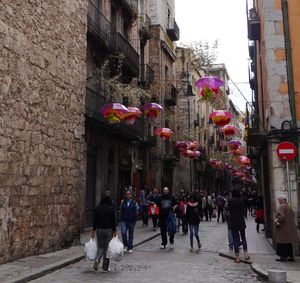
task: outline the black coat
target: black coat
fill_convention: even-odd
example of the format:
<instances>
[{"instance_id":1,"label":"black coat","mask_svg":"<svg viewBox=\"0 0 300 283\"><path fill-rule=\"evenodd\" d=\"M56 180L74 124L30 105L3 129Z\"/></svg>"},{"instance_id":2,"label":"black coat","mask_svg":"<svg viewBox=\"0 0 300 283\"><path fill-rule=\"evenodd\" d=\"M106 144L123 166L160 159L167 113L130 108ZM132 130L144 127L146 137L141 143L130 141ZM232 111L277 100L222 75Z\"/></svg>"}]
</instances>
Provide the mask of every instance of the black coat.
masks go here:
<instances>
[{"instance_id":1,"label":"black coat","mask_svg":"<svg viewBox=\"0 0 300 283\"><path fill-rule=\"evenodd\" d=\"M200 223L200 213L198 204L195 206L191 206L193 205L188 204L186 214L187 218L187 222L192 225L196 225Z\"/></svg>"},{"instance_id":2,"label":"black coat","mask_svg":"<svg viewBox=\"0 0 300 283\"><path fill-rule=\"evenodd\" d=\"M246 227L245 221L244 212L245 203L242 197L238 197L240 198L233 198L229 199L228 204L228 208L229 214L228 223L229 229L236 231L240 231L245 229Z\"/></svg>"},{"instance_id":3,"label":"black coat","mask_svg":"<svg viewBox=\"0 0 300 283\"><path fill-rule=\"evenodd\" d=\"M116 220L115 211L112 205L102 204L101 203L95 208L94 212L93 227L94 230L99 229L111 229L116 232Z\"/></svg>"}]
</instances>

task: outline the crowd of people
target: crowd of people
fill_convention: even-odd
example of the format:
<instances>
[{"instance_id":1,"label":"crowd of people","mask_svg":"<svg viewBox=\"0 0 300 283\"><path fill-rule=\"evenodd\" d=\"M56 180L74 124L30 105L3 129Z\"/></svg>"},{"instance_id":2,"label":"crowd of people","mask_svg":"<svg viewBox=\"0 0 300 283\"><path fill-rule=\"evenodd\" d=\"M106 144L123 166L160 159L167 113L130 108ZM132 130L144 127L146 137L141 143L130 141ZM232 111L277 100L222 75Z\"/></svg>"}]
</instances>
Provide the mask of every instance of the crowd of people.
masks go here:
<instances>
[{"instance_id":1,"label":"crowd of people","mask_svg":"<svg viewBox=\"0 0 300 283\"><path fill-rule=\"evenodd\" d=\"M251 192L245 189L234 189L230 192L225 192L217 194L204 191L196 190L190 193L182 190L176 195L172 195L168 188L164 187L161 192L157 188L149 189L147 185L141 189L139 198L134 198L132 190L126 189L124 197L119 207L119 219L121 223L121 234L125 252L133 253L134 232L136 221L140 215L143 225L148 227L150 217L152 220L153 232L160 228L161 238L160 249L166 249L169 241L169 248L173 249L174 245L175 235L181 229L183 234L189 233L190 241L190 251L194 251L194 238L196 242L197 249L201 249L201 243L199 233L199 225L201 221L210 221L214 218L219 222L226 223L228 230L228 241L229 251L235 254L235 262L240 263L240 249L243 249L245 261L250 259L248 252L246 233L246 224L245 220L249 215L255 218L257 232L260 232L260 224L264 225L264 213L263 200L262 196L255 191ZM92 237L97 236L98 246L98 253L97 258L94 264L94 269L98 270L100 259L103 258L103 271L107 273L109 265L109 260L106 256L109 241L118 235L117 230L116 209L108 191L102 197L100 202L96 208L92 233ZM285 198L279 198L279 208L275 222L277 231L277 254L280 256L279 261L294 261L292 243L300 241L297 232L295 224L293 220L293 213Z\"/></svg>"}]
</instances>

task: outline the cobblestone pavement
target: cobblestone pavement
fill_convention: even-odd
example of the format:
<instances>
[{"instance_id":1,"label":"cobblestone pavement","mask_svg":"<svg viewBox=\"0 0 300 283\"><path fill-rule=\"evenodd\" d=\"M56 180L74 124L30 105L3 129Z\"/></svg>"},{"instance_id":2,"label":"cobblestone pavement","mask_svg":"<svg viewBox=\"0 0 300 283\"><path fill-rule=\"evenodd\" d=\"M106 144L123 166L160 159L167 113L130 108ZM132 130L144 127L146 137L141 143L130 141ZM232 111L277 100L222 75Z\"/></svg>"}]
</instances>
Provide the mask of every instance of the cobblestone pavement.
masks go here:
<instances>
[{"instance_id":1,"label":"cobblestone pavement","mask_svg":"<svg viewBox=\"0 0 300 283\"><path fill-rule=\"evenodd\" d=\"M220 257L217 252L222 246L226 246L227 236L227 228L225 224L221 224L214 222L204 222L200 224L200 236L203 248L199 251L189 252L189 236L177 233L175 239L175 245L174 249L159 250L160 240L161 239L157 238L140 246L135 249L133 254L126 254L120 263L111 262L111 272L106 274L93 271L92 267L92 263L84 260L34 281L43 283L52 282L62 283L69 282L140 282L205 282L219 282L223 283L230 282L263 282L251 270L249 265L245 264L237 264L230 260Z\"/></svg>"}]
</instances>

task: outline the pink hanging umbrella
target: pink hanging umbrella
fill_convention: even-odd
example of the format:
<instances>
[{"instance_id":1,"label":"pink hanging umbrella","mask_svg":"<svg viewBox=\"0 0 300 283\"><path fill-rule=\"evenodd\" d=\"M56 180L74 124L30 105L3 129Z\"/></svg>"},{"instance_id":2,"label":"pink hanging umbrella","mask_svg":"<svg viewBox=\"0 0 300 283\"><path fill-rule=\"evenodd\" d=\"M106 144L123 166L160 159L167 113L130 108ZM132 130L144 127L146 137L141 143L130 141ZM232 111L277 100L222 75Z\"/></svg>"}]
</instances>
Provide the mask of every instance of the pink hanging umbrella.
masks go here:
<instances>
[{"instance_id":1,"label":"pink hanging umbrella","mask_svg":"<svg viewBox=\"0 0 300 283\"><path fill-rule=\"evenodd\" d=\"M128 113L128 110L123 104L119 103L109 103L111 104L106 104L101 108L101 112L104 117L108 122L113 123L118 123L122 120L123 120L126 113Z\"/></svg>"},{"instance_id":2,"label":"pink hanging umbrella","mask_svg":"<svg viewBox=\"0 0 300 283\"><path fill-rule=\"evenodd\" d=\"M226 125L230 123L231 119L233 116L230 112L223 110L219 110L212 112L209 117L214 123L217 126L221 127Z\"/></svg>"},{"instance_id":3,"label":"pink hanging umbrella","mask_svg":"<svg viewBox=\"0 0 300 283\"><path fill-rule=\"evenodd\" d=\"M155 130L155 134L159 137L160 137L164 140L168 140L174 133L171 129L167 128L158 128Z\"/></svg>"},{"instance_id":4,"label":"pink hanging umbrella","mask_svg":"<svg viewBox=\"0 0 300 283\"><path fill-rule=\"evenodd\" d=\"M124 116L124 120L127 124L132 125L133 125L138 118L141 117L142 113L139 108L135 107L128 107L128 111Z\"/></svg>"},{"instance_id":5,"label":"pink hanging umbrella","mask_svg":"<svg viewBox=\"0 0 300 283\"><path fill-rule=\"evenodd\" d=\"M143 111L146 117L153 119L156 118L163 109L164 108L160 105L156 103L149 103L143 106Z\"/></svg>"},{"instance_id":6,"label":"pink hanging umbrella","mask_svg":"<svg viewBox=\"0 0 300 283\"><path fill-rule=\"evenodd\" d=\"M251 163L250 157L249 159L247 156L240 156L238 159L239 163L244 166L249 166Z\"/></svg>"},{"instance_id":7,"label":"pink hanging umbrella","mask_svg":"<svg viewBox=\"0 0 300 283\"><path fill-rule=\"evenodd\" d=\"M237 140L230 140L227 144L230 150L234 150L238 149L241 145L241 142Z\"/></svg>"},{"instance_id":8,"label":"pink hanging umbrella","mask_svg":"<svg viewBox=\"0 0 300 283\"><path fill-rule=\"evenodd\" d=\"M205 88L216 89L224 85L223 81L216 77L210 76L199 79L199 80L196 81L195 85L200 88L204 89Z\"/></svg>"},{"instance_id":9,"label":"pink hanging umbrella","mask_svg":"<svg viewBox=\"0 0 300 283\"><path fill-rule=\"evenodd\" d=\"M179 151L181 152L185 151L188 147L188 143L186 142L180 141L175 143L175 147L178 148Z\"/></svg>"}]
</instances>

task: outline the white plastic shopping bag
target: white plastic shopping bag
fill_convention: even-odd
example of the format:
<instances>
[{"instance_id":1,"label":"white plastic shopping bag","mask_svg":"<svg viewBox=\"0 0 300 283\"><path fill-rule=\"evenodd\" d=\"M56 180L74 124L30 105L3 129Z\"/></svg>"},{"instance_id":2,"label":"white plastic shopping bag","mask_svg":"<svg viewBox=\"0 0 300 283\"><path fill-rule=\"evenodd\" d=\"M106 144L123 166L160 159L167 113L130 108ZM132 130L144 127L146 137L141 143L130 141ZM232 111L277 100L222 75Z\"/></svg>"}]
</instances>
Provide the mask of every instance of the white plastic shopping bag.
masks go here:
<instances>
[{"instance_id":1,"label":"white plastic shopping bag","mask_svg":"<svg viewBox=\"0 0 300 283\"><path fill-rule=\"evenodd\" d=\"M95 238L91 238L89 242L85 243L85 247L84 249L85 257L89 260L95 260L97 255L97 244Z\"/></svg>"},{"instance_id":2,"label":"white plastic shopping bag","mask_svg":"<svg viewBox=\"0 0 300 283\"><path fill-rule=\"evenodd\" d=\"M118 237L113 237L109 244L106 256L107 258L111 258L117 260L115 261L119 261L121 260L123 255L124 255L124 248L123 244L119 239Z\"/></svg>"}]
</instances>

